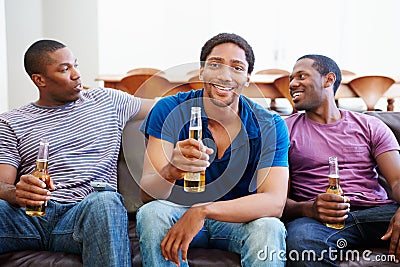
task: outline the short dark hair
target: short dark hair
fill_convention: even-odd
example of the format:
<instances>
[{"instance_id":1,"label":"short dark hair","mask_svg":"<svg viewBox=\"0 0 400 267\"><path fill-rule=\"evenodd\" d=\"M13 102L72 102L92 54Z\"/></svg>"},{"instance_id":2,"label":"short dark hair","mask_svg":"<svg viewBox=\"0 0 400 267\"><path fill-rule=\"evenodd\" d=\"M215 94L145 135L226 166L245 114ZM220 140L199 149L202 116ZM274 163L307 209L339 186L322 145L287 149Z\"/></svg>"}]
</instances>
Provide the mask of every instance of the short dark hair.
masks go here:
<instances>
[{"instance_id":1,"label":"short dark hair","mask_svg":"<svg viewBox=\"0 0 400 267\"><path fill-rule=\"evenodd\" d=\"M51 59L48 54L55 51L66 47L66 45L54 40L39 40L32 44L27 50L24 57L24 66L26 71L30 77L34 74L45 74L46 65L51 64Z\"/></svg>"},{"instance_id":2,"label":"short dark hair","mask_svg":"<svg viewBox=\"0 0 400 267\"><path fill-rule=\"evenodd\" d=\"M226 43L231 43L235 44L244 50L247 62L248 62L248 72L250 75L254 68L254 63L255 59L254 54L252 48L244 38L235 34L231 33L220 33L207 41L202 48L200 58L200 63L203 68L207 57L215 46Z\"/></svg>"},{"instance_id":3,"label":"short dark hair","mask_svg":"<svg viewBox=\"0 0 400 267\"><path fill-rule=\"evenodd\" d=\"M312 59L314 62L312 65L313 68L317 70L320 74L324 76L330 72L333 72L336 76L336 80L333 87L334 93L335 94L341 83L342 77L340 69L334 60L326 56L315 54L309 54L301 57L296 61L306 58Z\"/></svg>"}]
</instances>

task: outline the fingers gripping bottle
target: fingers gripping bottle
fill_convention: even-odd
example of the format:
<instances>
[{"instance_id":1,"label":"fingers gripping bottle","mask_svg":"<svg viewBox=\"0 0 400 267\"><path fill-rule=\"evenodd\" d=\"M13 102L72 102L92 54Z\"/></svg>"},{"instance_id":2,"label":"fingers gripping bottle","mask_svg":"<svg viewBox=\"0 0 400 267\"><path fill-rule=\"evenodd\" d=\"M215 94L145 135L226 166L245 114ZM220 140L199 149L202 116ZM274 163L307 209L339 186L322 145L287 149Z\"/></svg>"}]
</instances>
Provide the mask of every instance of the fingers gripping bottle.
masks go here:
<instances>
[{"instance_id":1,"label":"fingers gripping bottle","mask_svg":"<svg viewBox=\"0 0 400 267\"><path fill-rule=\"evenodd\" d=\"M184 191L189 192L201 192L205 191L205 170L200 172L194 172L196 173L189 172L185 173L184 178ZM201 111L201 107L191 107L191 115L189 129L189 137L198 140L202 140L202 128Z\"/></svg>"},{"instance_id":2,"label":"fingers gripping bottle","mask_svg":"<svg viewBox=\"0 0 400 267\"><path fill-rule=\"evenodd\" d=\"M34 176L43 181L46 185L46 189L48 189L49 184L50 180L50 176L48 172L48 162L49 144L48 139L44 138L42 138L40 142L39 149L36 162L36 167L32 174ZM26 206L26 214L27 214L31 216L42 216L44 215L46 211L47 201L45 201L45 203L40 206Z\"/></svg>"},{"instance_id":3,"label":"fingers gripping bottle","mask_svg":"<svg viewBox=\"0 0 400 267\"><path fill-rule=\"evenodd\" d=\"M344 195L343 191L340 185L340 179L338 165L337 157L336 156L333 156L329 157L329 169L328 178L329 184L328 188L326 192L329 193L336 194L341 196L345 196ZM342 222L340 223L326 223L326 226L337 229L342 229L346 223Z\"/></svg>"}]
</instances>

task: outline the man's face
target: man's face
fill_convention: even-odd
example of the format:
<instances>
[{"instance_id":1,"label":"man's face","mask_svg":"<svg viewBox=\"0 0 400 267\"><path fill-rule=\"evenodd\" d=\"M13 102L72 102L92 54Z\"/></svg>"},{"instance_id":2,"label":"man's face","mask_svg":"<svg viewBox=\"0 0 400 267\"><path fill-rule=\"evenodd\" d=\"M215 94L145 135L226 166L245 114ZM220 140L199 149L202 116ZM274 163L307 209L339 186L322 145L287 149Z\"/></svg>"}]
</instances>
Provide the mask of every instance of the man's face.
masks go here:
<instances>
[{"instance_id":1,"label":"man's face","mask_svg":"<svg viewBox=\"0 0 400 267\"><path fill-rule=\"evenodd\" d=\"M250 76L247 71L248 69L248 63L245 55L245 51L235 44L231 43L224 43L214 47L209 55L207 56L205 64L200 70L200 75L203 78L205 91L205 96L209 97L214 104L221 107L228 106L237 101L245 85L248 86Z\"/></svg>"},{"instance_id":2,"label":"man's face","mask_svg":"<svg viewBox=\"0 0 400 267\"><path fill-rule=\"evenodd\" d=\"M306 110L304 111L314 110L320 106L321 106L324 98L323 92L324 86L324 77L315 69L311 65L315 62L307 57L296 62L292 73L290 77L290 93L294 102L294 106L296 110Z\"/></svg>"},{"instance_id":3,"label":"man's face","mask_svg":"<svg viewBox=\"0 0 400 267\"><path fill-rule=\"evenodd\" d=\"M56 106L63 105L69 102L77 100L82 89L82 85L80 79L80 74L78 68L77 60L69 49L65 47L66 48L59 49L47 55L51 58L50 63L46 66L46 70L44 74L33 74L36 75L40 75L41 80L39 105L48 106Z\"/></svg>"}]
</instances>

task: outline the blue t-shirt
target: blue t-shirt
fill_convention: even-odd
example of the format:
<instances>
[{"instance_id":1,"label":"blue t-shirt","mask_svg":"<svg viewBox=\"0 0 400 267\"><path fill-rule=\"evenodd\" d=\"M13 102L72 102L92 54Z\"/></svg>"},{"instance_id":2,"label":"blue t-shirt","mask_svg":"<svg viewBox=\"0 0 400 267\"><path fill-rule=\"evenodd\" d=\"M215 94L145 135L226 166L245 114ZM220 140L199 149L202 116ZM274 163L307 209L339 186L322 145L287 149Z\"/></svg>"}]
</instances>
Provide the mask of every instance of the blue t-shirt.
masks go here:
<instances>
[{"instance_id":1,"label":"blue t-shirt","mask_svg":"<svg viewBox=\"0 0 400 267\"><path fill-rule=\"evenodd\" d=\"M239 103L239 115L242 121L242 128L220 159L216 157L216 146L211 132L208 128L208 119L205 113L202 98L204 90L196 90L162 98L151 111L141 127L141 131L148 137L149 135L175 144L179 141L189 138L189 122L192 106L199 106L202 110L202 135L204 144L214 149L214 153L210 157L210 165L206 170L206 191L201 193L187 193L183 191L183 180L178 180L169 198L172 202L191 205L199 202L234 199L251 194L256 193L257 181L256 171L263 168L275 166L288 166L288 154L289 142L288 131L285 123L278 114L273 114L244 96L240 96Z\"/></svg>"}]
</instances>

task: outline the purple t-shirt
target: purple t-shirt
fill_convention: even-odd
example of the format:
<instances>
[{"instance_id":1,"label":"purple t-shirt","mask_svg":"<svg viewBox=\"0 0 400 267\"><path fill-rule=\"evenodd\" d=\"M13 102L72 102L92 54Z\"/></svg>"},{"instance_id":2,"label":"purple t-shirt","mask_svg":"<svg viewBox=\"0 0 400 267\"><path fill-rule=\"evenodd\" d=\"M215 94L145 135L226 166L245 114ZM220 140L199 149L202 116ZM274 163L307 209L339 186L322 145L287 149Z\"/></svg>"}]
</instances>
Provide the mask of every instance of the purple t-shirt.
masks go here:
<instances>
[{"instance_id":1,"label":"purple t-shirt","mask_svg":"<svg viewBox=\"0 0 400 267\"><path fill-rule=\"evenodd\" d=\"M296 201L309 201L314 200L317 194L325 192L328 185L328 156L338 156L340 183L345 195L349 197L353 206L371 206L394 202L388 199L386 192L378 183L378 179L376 157L382 153L392 150L399 150L399 145L390 129L380 120L371 116L344 110L340 110L342 117L339 121L329 124L321 124L308 119L304 113L293 114L286 119L290 135L289 163L291 184L290 189L290 198Z\"/></svg>"}]
</instances>

